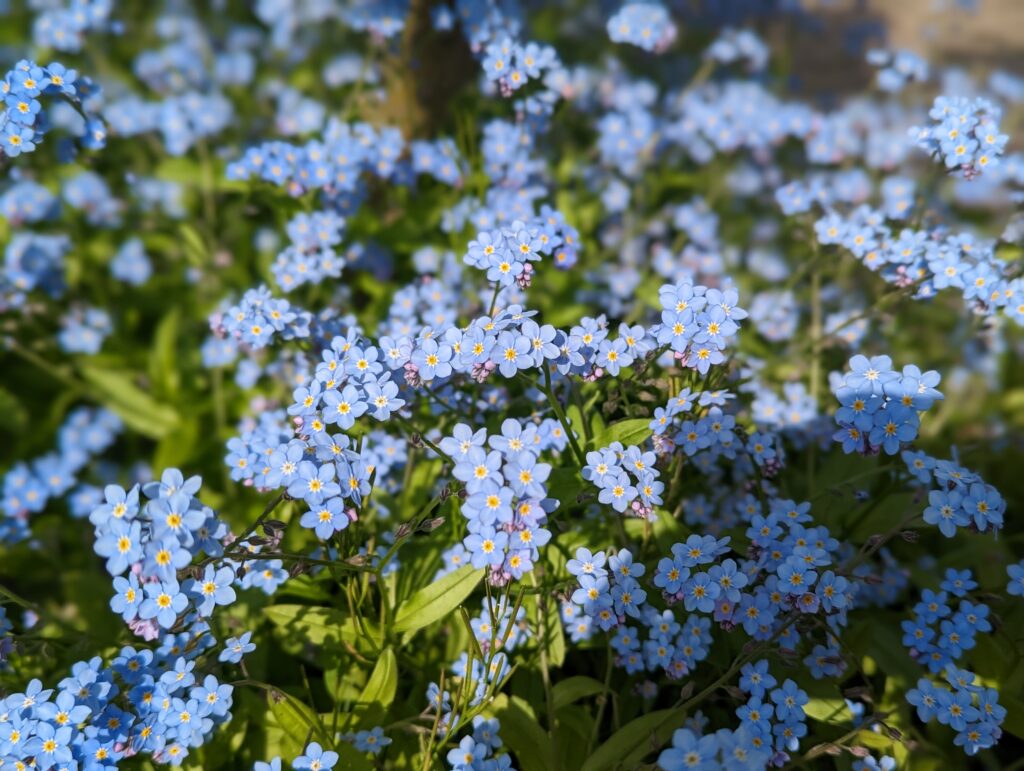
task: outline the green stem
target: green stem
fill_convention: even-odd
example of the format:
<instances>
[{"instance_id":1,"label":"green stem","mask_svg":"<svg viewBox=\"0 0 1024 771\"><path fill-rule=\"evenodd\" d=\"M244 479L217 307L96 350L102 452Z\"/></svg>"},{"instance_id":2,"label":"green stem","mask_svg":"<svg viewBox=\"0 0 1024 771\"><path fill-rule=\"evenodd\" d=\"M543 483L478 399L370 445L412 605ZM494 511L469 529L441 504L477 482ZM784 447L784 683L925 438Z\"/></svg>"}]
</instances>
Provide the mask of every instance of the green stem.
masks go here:
<instances>
[{"instance_id":1,"label":"green stem","mask_svg":"<svg viewBox=\"0 0 1024 771\"><path fill-rule=\"evenodd\" d=\"M544 373L545 385L542 389L548 398L553 409L566 434L573 451L576 456L581 468L586 465L586 459L582 450L579 446L560 403L553 391L551 377L549 368L545 364L542 368Z\"/></svg>"},{"instance_id":2,"label":"green stem","mask_svg":"<svg viewBox=\"0 0 1024 771\"><path fill-rule=\"evenodd\" d=\"M604 688L602 697L598 704L598 709L589 741L587 751L588 756L592 753L595 743L599 735L600 728L607 702L610 697L610 683L613 671L614 658L609 644L606 648L606 668L603 682Z\"/></svg>"},{"instance_id":3,"label":"green stem","mask_svg":"<svg viewBox=\"0 0 1024 771\"><path fill-rule=\"evenodd\" d=\"M558 758L556 741L557 733L556 716L550 676L547 648L548 644L547 606L545 595L539 594L536 601L537 615L536 623L541 635L539 649L542 680L545 696L548 730L551 742L551 756ZM530 571L530 577L533 588L537 587L536 571ZM514 613L511 621L514 623Z\"/></svg>"},{"instance_id":4,"label":"green stem","mask_svg":"<svg viewBox=\"0 0 1024 771\"><path fill-rule=\"evenodd\" d=\"M396 413L394 416L398 419L399 423L404 426L411 436L415 436L440 457L447 461L450 465L454 466L455 464L452 458L424 435L415 428L409 420Z\"/></svg>"}]
</instances>

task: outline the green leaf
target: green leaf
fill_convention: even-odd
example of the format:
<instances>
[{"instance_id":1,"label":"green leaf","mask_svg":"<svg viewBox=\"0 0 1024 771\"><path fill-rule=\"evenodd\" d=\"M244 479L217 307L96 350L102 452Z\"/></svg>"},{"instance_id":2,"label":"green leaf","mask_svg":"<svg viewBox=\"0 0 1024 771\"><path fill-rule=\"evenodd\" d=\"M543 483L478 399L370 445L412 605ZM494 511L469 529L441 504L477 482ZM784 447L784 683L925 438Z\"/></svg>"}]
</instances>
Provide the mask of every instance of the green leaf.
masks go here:
<instances>
[{"instance_id":1,"label":"green leaf","mask_svg":"<svg viewBox=\"0 0 1024 771\"><path fill-rule=\"evenodd\" d=\"M398 607L393 626L394 631L398 633L411 633L443 618L451 612L469 596L483 577L484 570L465 566L424 587L416 592Z\"/></svg>"},{"instance_id":2,"label":"green leaf","mask_svg":"<svg viewBox=\"0 0 1024 771\"><path fill-rule=\"evenodd\" d=\"M547 647L552 667L561 667L565 661L566 651L566 642L559 607L559 603L551 598L547 599L546 608Z\"/></svg>"},{"instance_id":3,"label":"green leaf","mask_svg":"<svg viewBox=\"0 0 1024 771\"><path fill-rule=\"evenodd\" d=\"M553 754L549 737L541 727L529 703L520 697L501 694L494 698L484 713L500 721L502 739L514 754L520 771L554 771L551 764Z\"/></svg>"},{"instance_id":4,"label":"green leaf","mask_svg":"<svg viewBox=\"0 0 1024 771\"><path fill-rule=\"evenodd\" d=\"M594 717L589 706L568 705L557 710L556 735L556 744L559 756L554 765L561 771L578 771L585 759L580 751L581 747L587 746L593 733Z\"/></svg>"},{"instance_id":5,"label":"green leaf","mask_svg":"<svg viewBox=\"0 0 1024 771\"><path fill-rule=\"evenodd\" d=\"M158 469L187 466L195 456L194 453L199 442L206 438L200 434L207 429L202 427L199 418L181 420L176 428L167 433L158 441L154 452L152 464L153 468Z\"/></svg>"},{"instance_id":6,"label":"green leaf","mask_svg":"<svg viewBox=\"0 0 1024 771\"><path fill-rule=\"evenodd\" d=\"M580 493L583 489L583 482L577 468L552 468L547 481L548 496L562 503L562 507L568 507L575 504Z\"/></svg>"},{"instance_id":7,"label":"green leaf","mask_svg":"<svg viewBox=\"0 0 1024 771\"><path fill-rule=\"evenodd\" d=\"M650 427L650 418L636 418L623 420L606 427L602 432L596 435L588 446L592 449L600 449L608 446L615 441L621 442L624 446L640 445L650 437L653 433Z\"/></svg>"},{"instance_id":8,"label":"green leaf","mask_svg":"<svg viewBox=\"0 0 1024 771\"><path fill-rule=\"evenodd\" d=\"M606 690L604 684L593 678L585 676L572 676L553 685L552 693L555 710L585 698L596 695Z\"/></svg>"},{"instance_id":9,"label":"green leaf","mask_svg":"<svg viewBox=\"0 0 1024 771\"><path fill-rule=\"evenodd\" d=\"M1005 719L1002 725L1003 729L1017 738L1024 739L1024 702L1014 696L1001 693L999 697L1000 704L1006 708L1007 712Z\"/></svg>"},{"instance_id":10,"label":"green leaf","mask_svg":"<svg viewBox=\"0 0 1024 771\"><path fill-rule=\"evenodd\" d=\"M182 245L183 245L186 258L193 266L200 267L205 263L209 251L202 237L194 227L186 223L179 224L179 233Z\"/></svg>"},{"instance_id":11,"label":"green leaf","mask_svg":"<svg viewBox=\"0 0 1024 771\"><path fill-rule=\"evenodd\" d=\"M642 758L667 742L673 731L684 723L686 714L683 710L673 709L663 709L643 715L629 722L602 744L583 764L582 771L604 771L619 768L634 768Z\"/></svg>"},{"instance_id":12,"label":"green leaf","mask_svg":"<svg viewBox=\"0 0 1024 771\"><path fill-rule=\"evenodd\" d=\"M160 321L155 332L148 366L150 378L164 396L173 398L178 392L180 384L180 374L176 351L180 322L180 307L174 306Z\"/></svg>"},{"instance_id":13,"label":"green leaf","mask_svg":"<svg viewBox=\"0 0 1024 771\"><path fill-rule=\"evenodd\" d=\"M364 689L357 699L349 720L360 726L373 726L381 723L395 697L398 681L398 663L394 652L390 647L381 653Z\"/></svg>"},{"instance_id":14,"label":"green leaf","mask_svg":"<svg viewBox=\"0 0 1024 771\"><path fill-rule=\"evenodd\" d=\"M349 658L344 657L340 666L325 669L323 673L324 688L330 696L333 702L340 705L346 702L355 702L360 696L365 685L366 679L362 670L351 667Z\"/></svg>"},{"instance_id":15,"label":"green leaf","mask_svg":"<svg viewBox=\"0 0 1024 771\"><path fill-rule=\"evenodd\" d=\"M287 693L272 687L260 684L267 690L270 709L277 724L285 734L284 746L290 757L301 753L311 735L327 746L332 746L327 733L318 716L309 706Z\"/></svg>"},{"instance_id":16,"label":"green leaf","mask_svg":"<svg viewBox=\"0 0 1024 771\"><path fill-rule=\"evenodd\" d=\"M580 409L576 404L571 404L565 410L567 418L571 427L580 439L588 438L591 434L591 430Z\"/></svg>"},{"instance_id":17,"label":"green leaf","mask_svg":"<svg viewBox=\"0 0 1024 771\"><path fill-rule=\"evenodd\" d=\"M884 733L877 733L871 730L863 729L850 741L851 745L860 745L871 749L885 751L890 751L896 742Z\"/></svg>"},{"instance_id":18,"label":"green leaf","mask_svg":"<svg viewBox=\"0 0 1024 771\"><path fill-rule=\"evenodd\" d=\"M159 402L135 384L135 374L129 371L101 368L89 363L81 363L80 368L81 373L97 400L117 414L130 428L153 439L160 439L178 426L179 414L170 406Z\"/></svg>"},{"instance_id":19,"label":"green leaf","mask_svg":"<svg viewBox=\"0 0 1024 771\"><path fill-rule=\"evenodd\" d=\"M845 701L840 698L811 698L804 707L804 711L807 716L819 722L842 725L851 724L852 716Z\"/></svg>"},{"instance_id":20,"label":"green leaf","mask_svg":"<svg viewBox=\"0 0 1024 771\"><path fill-rule=\"evenodd\" d=\"M342 639L357 644L365 639L362 628L354 619L347 617L338 609L294 604L280 604L264 608L263 613L286 638L300 641L304 644L323 646L337 645ZM378 647L381 640L379 629L367 618L364 623L371 639L367 641Z\"/></svg>"}]
</instances>

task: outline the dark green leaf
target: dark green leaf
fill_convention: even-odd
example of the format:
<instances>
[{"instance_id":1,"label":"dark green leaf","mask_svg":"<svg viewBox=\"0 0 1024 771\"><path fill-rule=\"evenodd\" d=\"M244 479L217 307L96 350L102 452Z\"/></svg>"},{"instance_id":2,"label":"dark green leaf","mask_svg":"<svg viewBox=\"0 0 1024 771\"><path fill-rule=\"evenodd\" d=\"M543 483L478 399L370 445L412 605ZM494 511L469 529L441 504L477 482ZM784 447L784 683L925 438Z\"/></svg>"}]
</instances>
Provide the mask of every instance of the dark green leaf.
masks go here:
<instances>
[{"instance_id":1,"label":"dark green leaf","mask_svg":"<svg viewBox=\"0 0 1024 771\"><path fill-rule=\"evenodd\" d=\"M550 739L540 725L532 709L526 701L518 697L499 694L484 712L500 721L502 738L513 753L517 761L516 767L522 771L555 771L552 765L552 755Z\"/></svg>"},{"instance_id":2,"label":"dark green leaf","mask_svg":"<svg viewBox=\"0 0 1024 771\"><path fill-rule=\"evenodd\" d=\"M629 722L602 744L585 762L582 767L583 771L604 771L619 768L634 768L640 760L665 744L675 729L682 725L686 717L686 712L676 709L663 709L643 715Z\"/></svg>"},{"instance_id":3,"label":"dark green leaf","mask_svg":"<svg viewBox=\"0 0 1024 771\"><path fill-rule=\"evenodd\" d=\"M593 678L585 676L573 676L555 684L552 689L554 705L556 710L562 707L582 699L602 693L606 690L604 684Z\"/></svg>"}]
</instances>

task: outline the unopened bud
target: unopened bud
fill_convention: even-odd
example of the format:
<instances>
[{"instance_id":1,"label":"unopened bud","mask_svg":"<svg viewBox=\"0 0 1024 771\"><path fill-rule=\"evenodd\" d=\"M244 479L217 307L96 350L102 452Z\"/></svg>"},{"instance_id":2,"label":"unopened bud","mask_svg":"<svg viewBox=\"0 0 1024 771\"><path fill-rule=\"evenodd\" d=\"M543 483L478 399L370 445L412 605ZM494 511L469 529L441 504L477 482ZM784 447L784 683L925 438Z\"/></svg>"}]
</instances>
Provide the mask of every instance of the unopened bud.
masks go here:
<instances>
[{"instance_id":1,"label":"unopened bud","mask_svg":"<svg viewBox=\"0 0 1024 771\"><path fill-rule=\"evenodd\" d=\"M427 520L419 525L419 529L418 527L419 532L428 533L439 528L444 525L446 521L445 517L438 517Z\"/></svg>"}]
</instances>

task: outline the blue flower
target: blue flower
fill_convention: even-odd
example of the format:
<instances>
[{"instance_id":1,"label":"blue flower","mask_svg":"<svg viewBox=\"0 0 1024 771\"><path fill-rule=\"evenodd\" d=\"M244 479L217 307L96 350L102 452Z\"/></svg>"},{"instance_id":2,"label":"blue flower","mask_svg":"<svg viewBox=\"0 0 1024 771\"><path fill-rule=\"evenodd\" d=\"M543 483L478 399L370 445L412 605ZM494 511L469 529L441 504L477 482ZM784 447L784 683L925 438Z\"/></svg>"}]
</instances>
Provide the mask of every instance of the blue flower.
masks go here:
<instances>
[{"instance_id":1,"label":"blue flower","mask_svg":"<svg viewBox=\"0 0 1024 771\"><path fill-rule=\"evenodd\" d=\"M1016 596L1024 596L1024 559L1020 562L1007 567L1007 574L1010 578L1006 589L1008 594Z\"/></svg>"},{"instance_id":2,"label":"blue flower","mask_svg":"<svg viewBox=\"0 0 1024 771\"><path fill-rule=\"evenodd\" d=\"M234 579L234 571L228 566L217 568L213 565L207 565L201 579L188 579L183 586L184 591L192 596L197 610L203 616L210 616L217 605L228 605L234 602L236 598L236 593L232 586Z\"/></svg>"},{"instance_id":3,"label":"blue flower","mask_svg":"<svg viewBox=\"0 0 1024 771\"><path fill-rule=\"evenodd\" d=\"M223 662L234 663L239 663L244 655L255 650L256 646L251 642L252 632L245 632L239 637L234 637L230 638L226 641L223 649L219 655L218 660Z\"/></svg>"},{"instance_id":4,"label":"blue flower","mask_svg":"<svg viewBox=\"0 0 1024 771\"><path fill-rule=\"evenodd\" d=\"M352 384L344 386L341 391L329 390L324 393L322 400L324 405L323 414L325 422L329 424L336 424L343 430L349 429L354 425L355 419L367 412L368 406L364 400L363 394Z\"/></svg>"},{"instance_id":5,"label":"blue flower","mask_svg":"<svg viewBox=\"0 0 1024 771\"><path fill-rule=\"evenodd\" d=\"M293 768L305 771L330 771L340 758L336 752L324 750L318 742L310 742L303 753L292 761Z\"/></svg>"},{"instance_id":6,"label":"blue flower","mask_svg":"<svg viewBox=\"0 0 1024 771\"><path fill-rule=\"evenodd\" d=\"M140 606L138 616L142 619L154 619L164 628L172 628L179 614L183 612L188 604L187 597L181 592L177 580L171 579L164 581L144 584L145 598Z\"/></svg>"},{"instance_id":7,"label":"blue flower","mask_svg":"<svg viewBox=\"0 0 1024 771\"><path fill-rule=\"evenodd\" d=\"M141 523L137 521L132 522L125 519L111 519L107 531L96 542L94 548L97 554L107 558L106 569L112 575L120 575L131 565L141 559L143 555L143 550L141 534Z\"/></svg>"},{"instance_id":8,"label":"blue flower","mask_svg":"<svg viewBox=\"0 0 1024 771\"><path fill-rule=\"evenodd\" d=\"M715 771L721 767L717 759L718 743L715 735L701 736L686 728L676 730L673 734L671 746L660 753L657 760L658 766L666 771Z\"/></svg>"}]
</instances>

